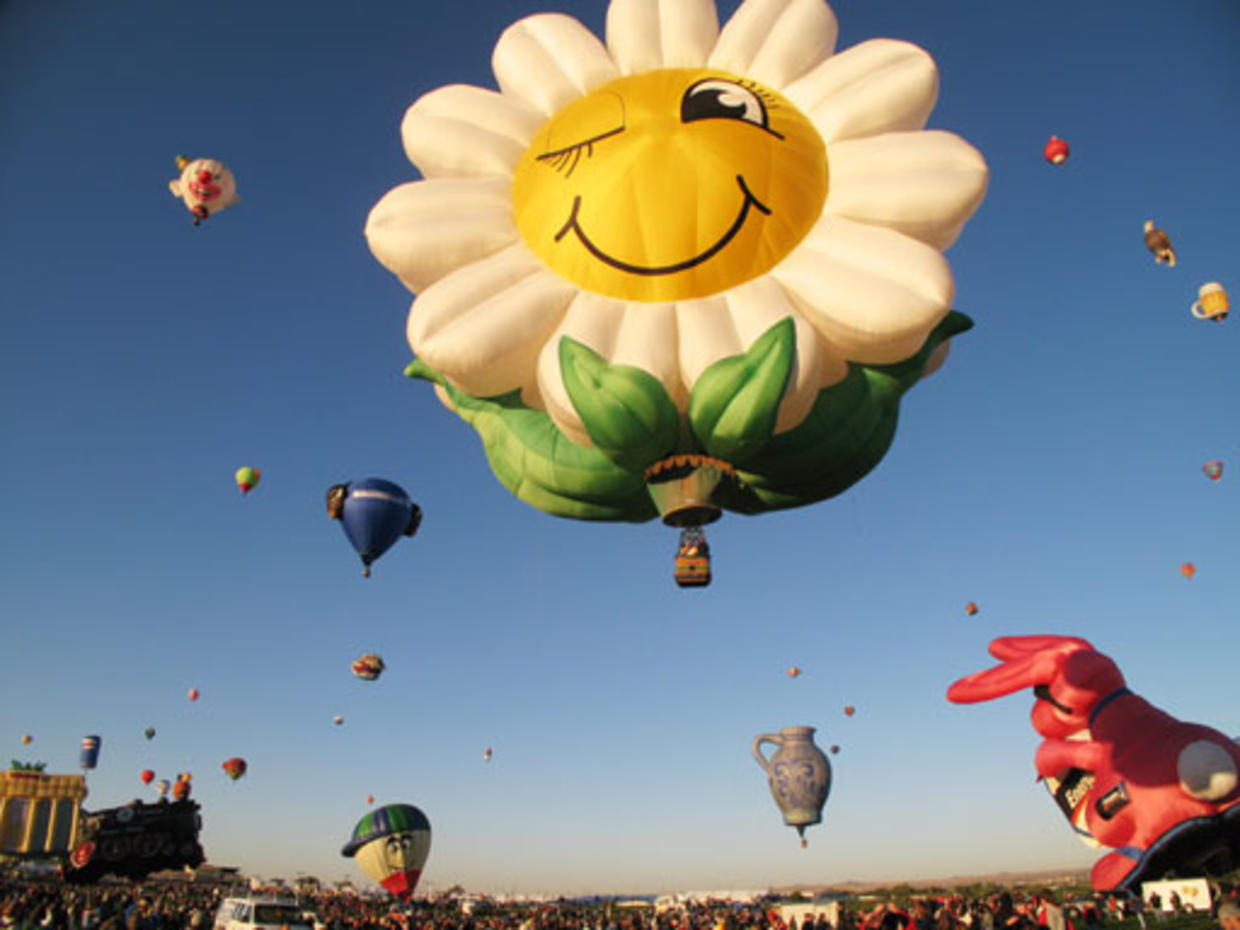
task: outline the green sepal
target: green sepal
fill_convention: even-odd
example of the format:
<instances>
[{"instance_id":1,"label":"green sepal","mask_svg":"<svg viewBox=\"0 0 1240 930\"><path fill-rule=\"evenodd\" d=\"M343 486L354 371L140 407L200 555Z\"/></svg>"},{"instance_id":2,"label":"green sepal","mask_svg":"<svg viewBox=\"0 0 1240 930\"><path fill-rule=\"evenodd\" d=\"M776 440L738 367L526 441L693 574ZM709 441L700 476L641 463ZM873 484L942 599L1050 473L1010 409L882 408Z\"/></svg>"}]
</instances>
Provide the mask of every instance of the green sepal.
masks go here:
<instances>
[{"instance_id":1,"label":"green sepal","mask_svg":"<svg viewBox=\"0 0 1240 930\"><path fill-rule=\"evenodd\" d=\"M973 327L970 318L953 310L935 327L920 350L908 359L894 364L870 366L851 364L844 380L822 390L804 421L792 430L773 437L760 454L736 469L739 480L721 489L720 505L737 512L755 513L800 506L833 497L855 484L881 461L895 437L901 396L920 379L933 352L942 342Z\"/></svg>"},{"instance_id":2,"label":"green sepal","mask_svg":"<svg viewBox=\"0 0 1240 930\"><path fill-rule=\"evenodd\" d=\"M773 435L780 404L787 386L795 356L795 326L792 317L786 317L771 327L742 354L719 360L705 370L694 385L689 401L688 420L694 436L706 453L740 466L761 452Z\"/></svg>"},{"instance_id":3,"label":"green sepal","mask_svg":"<svg viewBox=\"0 0 1240 930\"><path fill-rule=\"evenodd\" d=\"M634 366L611 364L587 346L564 335L560 340L558 351L562 379L570 399L596 449L621 468L639 471L676 449L680 428L679 413L663 384L647 372Z\"/></svg>"},{"instance_id":4,"label":"green sepal","mask_svg":"<svg viewBox=\"0 0 1240 930\"><path fill-rule=\"evenodd\" d=\"M641 473L623 469L598 450L580 446L563 435L545 412L526 407L517 390L491 398L476 398L455 388L439 372L418 358L405 367L405 376L434 382L444 390L454 411L477 430L495 477L517 498L546 513L571 519L642 522L657 516Z\"/></svg>"}]
</instances>

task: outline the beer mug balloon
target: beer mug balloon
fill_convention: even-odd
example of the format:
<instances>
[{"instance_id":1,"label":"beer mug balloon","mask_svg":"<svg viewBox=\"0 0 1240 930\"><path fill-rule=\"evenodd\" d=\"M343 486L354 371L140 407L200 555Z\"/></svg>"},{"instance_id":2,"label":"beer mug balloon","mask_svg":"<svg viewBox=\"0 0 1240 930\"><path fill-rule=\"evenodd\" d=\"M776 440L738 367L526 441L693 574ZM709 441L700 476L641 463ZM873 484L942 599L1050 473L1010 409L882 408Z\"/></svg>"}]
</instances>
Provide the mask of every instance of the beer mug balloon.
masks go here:
<instances>
[{"instance_id":1,"label":"beer mug balloon","mask_svg":"<svg viewBox=\"0 0 1240 930\"><path fill-rule=\"evenodd\" d=\"M1191 312L1197 319L1211 319L1221 322L1226 318L1229 310L1229 302L1227 293L1219 282L1209 282L1199 287L1199 298L1191 306Z\"/></svg>"}]
</instances>

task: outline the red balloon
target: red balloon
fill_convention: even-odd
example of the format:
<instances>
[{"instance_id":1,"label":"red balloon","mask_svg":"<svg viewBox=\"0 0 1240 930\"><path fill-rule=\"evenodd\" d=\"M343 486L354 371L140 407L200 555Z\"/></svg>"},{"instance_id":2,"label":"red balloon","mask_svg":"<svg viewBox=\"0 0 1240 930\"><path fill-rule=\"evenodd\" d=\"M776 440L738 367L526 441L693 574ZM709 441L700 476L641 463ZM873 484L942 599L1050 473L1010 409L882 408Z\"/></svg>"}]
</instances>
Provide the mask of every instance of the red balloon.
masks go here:
<instances>
[{"instance_id":1,"label":"red balloon","mask_svg":"<svg viewBox=\"0 0 1240 930\"><path fill-rule=\"evenodd\" d=\"M854 715L856 709L851 705L846 705L844 709L845 714L850 717Z\"/></svg>"},{"instance_id":2,"label":"red balloon","mask_svg":"<svg viewBox=\"0 0 1240 930\"><path fill-rule=\"evenodd\" d=\"M140 777L143 783L149 785L154 780L155 774L152 770L147 769L141 772Z\"/></svg>"},{"instance_id":3,"label":"red balloon","mask_svg":"<svg viewBox=\"0 0 1240 930\"><path fill-rule=\"evenodd\" d=\"M199 689L195 688L191 688L189 691L187 696L189 701L197 701L200 695Z\"/></svg>"},{"instance_id":4,"label":"red balloon","mask_svg":"<svg viewBox=\"0 0 1240 930\"><path fill-rule=\"evenodd\" d=\"M246 761L239 757L234 757L222 762L221 767L231 780L235 781L245 775L248 768Z\"/></svg>"},{"instance_id":5,"label":"red balloon","mask_svg":"<svg viewBox=\"0 0 1240 930\"><path fill-rule=\"evenodd\" d=\"M1055 165L1060 165L1066 160L1069 154L1070 150L1067 142L1057 137L1052 135L1044 150L1044 155L1047 161Z\"/></svg>"}]
</instances>

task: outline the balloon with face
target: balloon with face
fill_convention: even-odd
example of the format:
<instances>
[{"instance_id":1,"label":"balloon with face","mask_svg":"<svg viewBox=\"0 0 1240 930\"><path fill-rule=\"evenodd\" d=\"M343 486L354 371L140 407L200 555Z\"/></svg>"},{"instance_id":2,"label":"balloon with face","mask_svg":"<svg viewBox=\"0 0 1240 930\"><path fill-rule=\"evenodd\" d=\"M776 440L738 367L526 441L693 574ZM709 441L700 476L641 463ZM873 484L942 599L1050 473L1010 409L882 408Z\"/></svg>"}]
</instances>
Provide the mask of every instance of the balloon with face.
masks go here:
<instances>
[{"instance_id":1,"label":"balloon with face","mask_svg":"<svg viewBox=\"0 0 1240 930\"><path fill-rule=\"evenodd\" d=\"M429 853L431 838L431 827L424 813L410 804L390 804L369 812L358 821L350 840L342 849L342 855L356 858L360 868L393 895L406 901L414 891Z\"/></svg>"},{"instance_id":2,"label":"balloon with face","mask_svg":"<svg viewBox=\"0 0 1240 930\"><path fill-rule=\"evenodd\" d=\"M394 188L370 212L365 231L372 251L415 295L406 334L416 358L405 374L434 383L438 398L479 432L494 474L518 499L545 512L570 519L639 522L656 518L678 528L701 527L728 511L753 514L809 505L844 492L879 463L894 437L900 397L946 357L946 341L972 324L949 307L955 290L943 255L984 196L988 171L980 153L950 132L922 131L940 86L932 58L911 44L880 38L832 56L838 30L831 10L819 0L746 0L723 25L711 0L612 0L603 39L566 14L539 14L513 24L501 36L492 60L500 91L450 83L414 102L402 124L403 146L423 178ZM677 583L702 586L706 564L678 566Z\"/></svg>"},{"instance_id":3,"label":"balloon with face","mask_svg":"<svg viewBox=\"0 0 1240 930\"><path fill-rule=\"evenodd\" d=\"M169 182L169 187L173 195L181 199L194 218L195 227L211 215L239 202L235 178L230 170L222 163L213 159L189 159L184 156L177 156L177 166L181 173L179 177Z\"/></svg>"},{"instance_id":4,"label":"balloon with face","mask_svg":"<svg viewBox=\"0 0 1240 930\"><path fill-rule=\"evenodd\" d=\"M370 577L370 565L381 556L402 536L414 536L421 522L421 510L400 486L384 479L370 478L332 486L327 493L327 507L329 518L341 520L346 535L361 559L364 567L363 576Z\"/></svg>"}]
</instances>

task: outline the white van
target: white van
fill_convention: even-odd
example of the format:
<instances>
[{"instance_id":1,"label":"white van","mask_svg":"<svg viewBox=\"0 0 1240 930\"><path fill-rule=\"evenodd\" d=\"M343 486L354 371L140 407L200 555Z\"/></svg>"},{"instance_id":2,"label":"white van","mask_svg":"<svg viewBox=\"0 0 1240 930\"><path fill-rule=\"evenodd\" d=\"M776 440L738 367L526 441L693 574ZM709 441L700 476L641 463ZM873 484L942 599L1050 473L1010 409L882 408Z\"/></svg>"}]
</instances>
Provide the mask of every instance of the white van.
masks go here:
<instances>
[{"instance_id":1,"label":"white van","mask_svg":"<svg viewBox=\"0 0 1240 930\"><path fill-rule=\"evenodd\" d=\"M226 898L220 905L214 920L213 930L315 930L313 921L305 915L302 909L294 899L271 896L254 896L243 898Z\"/></svg>"}]
</instances>

